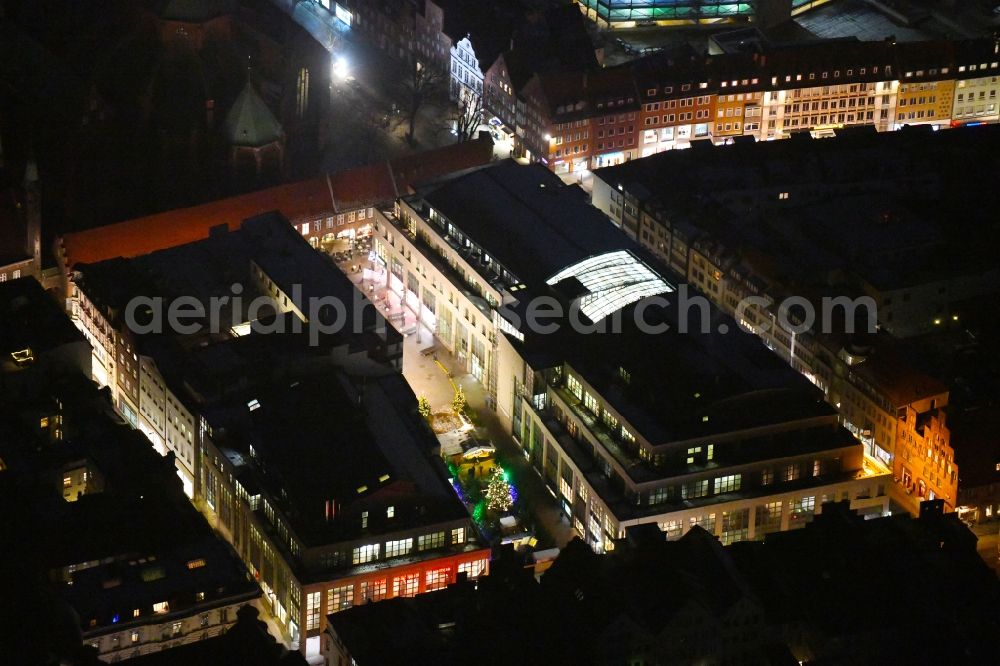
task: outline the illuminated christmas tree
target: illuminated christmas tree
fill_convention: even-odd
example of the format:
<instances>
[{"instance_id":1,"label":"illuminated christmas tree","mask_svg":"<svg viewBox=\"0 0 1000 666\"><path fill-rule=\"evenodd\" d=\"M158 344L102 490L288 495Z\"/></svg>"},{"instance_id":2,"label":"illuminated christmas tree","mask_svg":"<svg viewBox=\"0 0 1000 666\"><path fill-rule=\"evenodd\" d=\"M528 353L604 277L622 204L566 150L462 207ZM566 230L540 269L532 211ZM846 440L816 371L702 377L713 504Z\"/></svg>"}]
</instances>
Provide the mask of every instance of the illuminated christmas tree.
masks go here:
<instances>
[{"instance_id":1,"label":"illuminated christmas tree","mask_svg":"<svg viewBox=\"0 0 1000 666\"><path fill-rule=\"evenodd\" d=\"M466 397L462 388L460 385L456 385L452 405L452 409L456 416L461 415L465 410L467 403Z\"/></svg>"},{"instance_id":2,"label":"illuminated christmas tree","mask_svg":"<svg viewBox=\"0 0 1000 666\"><path fill-rule=\"evenodd\" d=\"M512 498L511 487L502 468L495 467L489 479L486 491L487 505L490 510L501 513L508 511L511 507L513 503Z\"/></svg>"}]
</instances>

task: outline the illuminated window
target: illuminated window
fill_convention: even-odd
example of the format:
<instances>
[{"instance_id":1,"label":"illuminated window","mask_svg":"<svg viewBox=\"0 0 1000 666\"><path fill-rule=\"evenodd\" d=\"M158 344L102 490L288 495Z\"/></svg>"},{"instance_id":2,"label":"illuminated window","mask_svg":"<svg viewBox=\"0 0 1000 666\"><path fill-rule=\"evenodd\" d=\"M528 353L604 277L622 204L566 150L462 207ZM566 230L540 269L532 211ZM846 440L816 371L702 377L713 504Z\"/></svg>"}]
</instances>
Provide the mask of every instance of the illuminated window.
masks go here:
<instances>
[{"instance_id":1,"label":"illuminated window","mask_svg":"<svg viewBox=\"0 0 1000 666\"><path fill-rule=\"evenodd\" d=\"M708 479L690 482L682 486L682 499L693 499L707 496L708 492Z\"/></svg>"},{"instance_id":2,"label":"illuminated window","mask_svg":"<svg viewBox=\"0 0 1000 666\"><path fill-rule=\"evenodd\" d=\"M172 625L172 636L177 636L181 633L182 629L182 622L173 622Z\"/></svg>"},{"instance_id":3,"label":"illuminated window","mask_svg":"<svg viewBox=\"0 0 1000 666\"><path fill-rule=\"evenodd\" d=\"M386 512L387 518L393 518L394 516L394 506L388 506Z\"/></svg>"},{"instance_id":4,"label":"illuminated window","mask_svg":"<svg viewBox=\"0 0 1000 666\"><path fill-rule=\"evenodd\" d=\"M366 529L368 526L368 521L369 511L362 511L361 520L361 525L362 529Z\"/></svg>"},{"instance_id":5,"label":"illuminated window","mask_svg":"<svg viewBox=\"0 0 1000 666\"><path fill-rule=\"evenodd\" d=\"M385 556L388 558L407 554L412 550L413 542L413 538L407 538L407 539L388 541L386 543Z\"/></svg>"},{"instance_id":6,"label":"illuminated window","mask_svg":"<svg viewBox=\"0 0 1000 666\"><path fill-rule=\"evenodd\" d=\"M159 614L163 614L169 612L169 602L164 601L153 604L153 612Z\"/></svg>"},{"instance_id":7,"label":"illuminated window","mask_svg":"<svg viewBox=\"0 0 1000 666\"><path fill-rule=\"evenodd\" d=\"M191 560L187 562L187 567L190 571L198 568L204 567L206 564L205 560L201 558Z\"/></svg>"},{"instance_id":8,"label":"illuminated window","mask_svg":"<svg viewBox=\"0 0 1000 666\"><path fill-rule=\"evenodd\" d=\"M406 596L414 596L418 593L420 577L420 573L415 573L393 578L393 597Z\"/></svg>"},{"instance_id":9,"label":"illuminated window","mask_svg":"<svg viewBox=\"0 0 1000 666\"><path fill-rule=\"evenodd\" d=\"M600 411L599 405L597 399L593 395L585 391L583 399L584 405L589 411L595 415L599 415Z\"/></svg>"},{"instance_id":10,"label":"illuminated window","mask_svg":"<svg viewBox=\"0 0 1000 666\"><path fill-rule=\"evenodd\" d=\"M795 480L799 478L799 469L797 464L792 463L784 467L782 471L782 481L791 481Z\"/></svg>"},{"instance_id":11,"label":"illuminated window","mask_svg":"<svg viewBox=\"0 0 1000 666\"><path fill-rule=\"evenodd\" d=\"M582 391L582 386L579 381L572 375L567 375L566 384L568 390L579 399L582 399L583 389Z\"/></svg>"},{"instance_id":12,"label":"illuminated window","mask_svg":"<svg viewBox=\"0 0 1000 666\"><path fill-rule=\"evenodd\" d=\"M729 475L721 477L715 479L714 484L714 492L717 494L736 491L740 489L741 485L741 477L740 473L735 475Z\"/></svg>"},{"instance_id":13,"label":"illuminated window","mask_svg":"<svg viewBox=\"0 0 1000 666\"><path fill-rule=\"evenodd\" d=\"M133 610L133 617L136 618L140 617L141 613L141 610L137 608Z\"/></svg>"},{"instance_id":14,"label":"illuminated window","mask_svg":"<svg viewBox=\"0 0 1000 666\"><path fill-rule=\"evenodd\" d=\"M772 532L779 531L781 526L782 508L782 501L776 501L757 506L755 511L756 515L755 520L755 531L758 536Z\"/></svg>"},{"instance_id":15,"label":"illuminated window","mask_svg":"<svg viewBox=\"0 0 1000 666\"><path fill-rule=\"evenodd\" d=\"M203 592L197 592L196 595L196 601L203 601L205 598L205 593Z\"/></svg>"},{"instance_id":16,"label":"illuminated window","mask_svg":"<svg viewBox=\"0 0 1000 666\"><path fill-rule=\"evenodd\" d=\"M704 529L710 533L714 534L716 523L716 514L711 513L706 515L695 517L691 517L689 520L690 527L698 526Z\"/></svg>"},{"instance_id":17,"label":"illuminated window","mask_svg":"<svg viewBox=\"0 0 1000 666\"><path fill-rule=\"evenodd\" d=\"M329 589L327 592L327 613L336 613L349 608L353 605L354 589L353 584L343 586Z\"/></svg>"},{"instance_id":18,"label":"illuminated window","mask_svg":"<svg viewBox=\"0 0 1000 666\"><path fill-rule=\"evenodd\" d=\"M387 582L385 578L372 581L365 581L361 583L360 590L360 595L363 602L374 601L378 601L385 598L387 589Z\"/></svg>"},{"instance_id":19,"label":"illuminated window","mask_svg":"<svg viewBox=\"0 0 1000 666\"><path fill-rule=\"evenodd\" d=\"M815 496L810 496L797 499L791 503L791 520L803 520L807 521L812 519L815 509Z\"/></svg>"},{"instance_id":20,"label":"illuminated window","mask_svg":"<svg viewBox=\"0 0 1000 666\"><path fill-rule=\"evenodd\" d=\"M714 459L714 445L711 444L707 446L707 461L708 459L710 461Z\"/></svg>"},{"instance_id":21,"label":"illuminated window","mask_svg":"<svg viewBox=\"0 0 1000 666\"><path fill-rule=\"evenodd\" d=\"M418 551L422 551L437 548L443 547L445 540L445 532L441 531L427 535L418 536Z\"/></svg>"},{"instance_id":22,"label":"illuminated window","mask_svg":"<svg viewBox=\"0 0 1000 666\"><path fill-rule=\"evenodd\" d=\"M41 417L39 427L43 429L47 428L49 424L49 420L48 417Z\"/></svg>"},{"instance_id":23,"label":"illuminated window","mask_svg":"<svg viewBox=\"0 0 1000 666\"><path fill-rule=\"evenodd\" d=\"M372 544L368 545L364 545L353 549L352 554L352 563L356 565L373 561L377 559L379 554L380 544Z\"/></svg>"},{"instance_id":24,"label":"illuminated window","mask_svg":"<svg viewBox=\"0 0 1000 666\"><path fill-rule=\"evenodd\" d=\"M464 527L460 528L456 528L451 530L451 540L452 544L460 544L465 542L465 528Z\"/></svg>"},{"instance_id":25,"label":"illuminated window","mask_svg":"<svg viewBox=\"0 0 1000 666\"><path fill-rule=\"evenodd\" d=\"M425 575L425 587L426 591L442 589L447 586L450 581L451 571L450 567L443 568L427 571Z\"/></svg>"},{"instance_id":26,"label":"illuminated window","mask_svg":"<svg viewBox=\"0 0 1000 666\"><path fill-rule=\"evenodd\" d=\"M479 559L474 561L459 564L458 569L458 573L465 573L469 579L476 578L486 573L487 565L487 561L484 559Z\"/></svg>"},{"instance_id":27,"label":"illuminated window","mask_svg":"<svg viewBox=\"0 0 1000 666\"><path fill-rule=\"evenodd\" d=\"M320 597L320 592L307 593L306 618L306 630L309 631L319 629Z\"/></svg>"},{"instance_id":28,"label":"illuminated window","mask_svg":"<svg viewBox=\"0 0 1000 666\"><path fill-rule=\"evenodd\" d=\"M309 80L309 70L306 68L300 68L298 75L296 93L296 109L298 118L304 117L308 104Z\"/></svg>"},{"instance_id":29,"label":"illuminated window","mask_svg":"<svg viewBox=\"0 0 1000 666\"><path fill-rule=\"evenodd\" d=\"M63 479L63 484L64 488L70 487L72 484L72 480L70 476L65 476Z\"/></svg>"},{"instance_id":30,"label":"illuminated window","mask_svg":"<svg viewBox=\"0 0 1000 666\"><path fill-rule=\"evenodd\" d=\"M135 644L139 642L140 640L140 632L137 630L135 630L131 632L131 643Z\"/></svg>"},{"instance_id":31,"label":"illuminated window","mask_svg":"<svg viewBox=\"0 0 1000 666\"><path fill-rule=\"evenodd\" d=\"M697 447L692 447L687 449L687 458L686 460L687 464L692 464L696 462L697 454L701 454L702 449L701 445Z\"/></svg>"},{"instance_id":32,"label":"illuminated window","mask_svg":"<svg viewBox=\"0 0 1000 666\"><path fill-rule=\"evenodd\" d=\"M744 540L748 537L749 519L749 509L745 509L723 512L722 521L722 530L721 541L724 546L737 541Z\"/></svg>"}]
</instances>

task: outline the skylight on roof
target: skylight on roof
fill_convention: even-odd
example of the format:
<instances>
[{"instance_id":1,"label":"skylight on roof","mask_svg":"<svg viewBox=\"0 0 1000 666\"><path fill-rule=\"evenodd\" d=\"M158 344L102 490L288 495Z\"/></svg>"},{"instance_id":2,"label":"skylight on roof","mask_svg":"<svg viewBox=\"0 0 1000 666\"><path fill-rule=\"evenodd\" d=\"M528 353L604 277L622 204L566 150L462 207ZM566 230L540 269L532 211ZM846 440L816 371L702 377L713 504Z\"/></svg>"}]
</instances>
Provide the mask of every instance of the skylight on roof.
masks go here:
<instances>
[{"instance_id":1,"label":"skylight on roof","mask_svg":"<svg viewBox=\"0 0 1000 666\"><path fill-rule=\"evenodd\" d=\"M671 286L629 251L620 250L590 257L564 269L546 281L548 285L554 285L568 278L576 278L589 293L580 298L580 308L587 317L595 323L612 313L643 298L673 291Z\"/></svg>"}]
</instances>

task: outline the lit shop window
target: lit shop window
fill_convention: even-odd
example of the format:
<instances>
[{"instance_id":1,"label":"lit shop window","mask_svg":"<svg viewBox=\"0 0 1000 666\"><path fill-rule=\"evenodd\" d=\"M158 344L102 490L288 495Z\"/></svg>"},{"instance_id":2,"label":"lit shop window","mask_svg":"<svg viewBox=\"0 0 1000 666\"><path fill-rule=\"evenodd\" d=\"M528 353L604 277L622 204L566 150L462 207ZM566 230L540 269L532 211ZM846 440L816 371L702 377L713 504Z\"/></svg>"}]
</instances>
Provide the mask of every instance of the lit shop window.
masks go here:
<instances>
[{"instance_id":1,"label":"lit shop window","mask_svg":"<svg viewBox=\"0 0 1000 666\"><path fill-rule=\"evenodd\" d=\"M378 579L378 580L362 582L360 588L360 594L362 602L377 601L384 599L386 595L387 587L387 583L386 579Z\"/></svg>"},{"instance_id":2,"label":"lit shop window","mask_svg":"<svg viewBox=\"0 0 1000 666\"><path fill-rule=\"evenodd\" d=\"M427 571L425 575L425 585L427 591L442 589L448 585L451 574L451 567L441 568Z\"/></svg>"},{"instance_id":3,"label":"lit shop window","mask_svg":"<svg viewBox=\"0 0 1000 666\"><path fill-rule=\"evenodd\" d=\"M417 594L419 587L420 573L416 573L403 576L393 578L393 596L397 597L402 596L414 596Z\"/></svg>"},{"instance_id":4,"label":"lit shop window","mask_svg":"<svg viewBox=\"0 0 1000 666\"><path fill-rule=\"evenodd\" d=\"M458 573L465 573L469 579L476 578L486 573L487 565L487 560L483 559L479 559L474 561L459 564L458 569Z\"/></svg>"}]
</instances>

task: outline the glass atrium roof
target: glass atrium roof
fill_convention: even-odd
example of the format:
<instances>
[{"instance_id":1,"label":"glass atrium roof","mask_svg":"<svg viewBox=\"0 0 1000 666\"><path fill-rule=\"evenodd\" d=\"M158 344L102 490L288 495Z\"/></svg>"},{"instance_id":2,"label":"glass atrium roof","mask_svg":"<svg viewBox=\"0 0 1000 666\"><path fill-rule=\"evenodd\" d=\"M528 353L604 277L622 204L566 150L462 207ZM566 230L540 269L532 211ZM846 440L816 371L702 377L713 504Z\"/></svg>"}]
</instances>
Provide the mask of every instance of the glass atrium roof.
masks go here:
<instances>
[{"instance_id":1,"label":"glass atrium roof","mask_svg":"<svg viewBox=\"0 0 1000 666\"><path fill-rule=\"evenodd\" d=\"M554 285L569 278L576 278L588 292L580 298L580 309L591 321L596 323L608 315L642 298L672 291L673 287L629 251L620 250L590 257L568 267L547 280L547 285Z\"/></svg>"}]
</instances>

